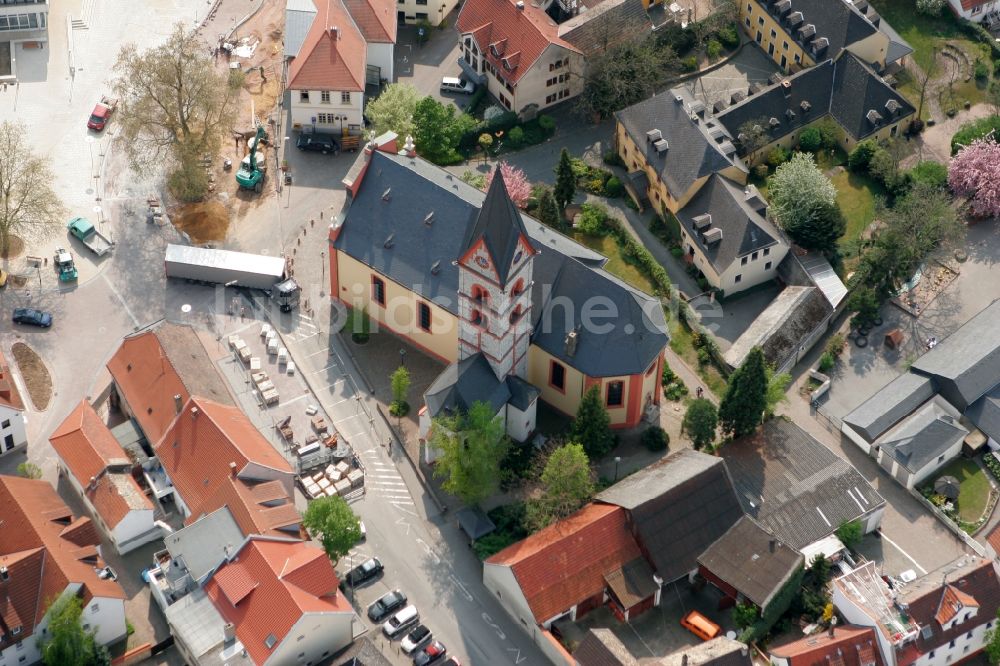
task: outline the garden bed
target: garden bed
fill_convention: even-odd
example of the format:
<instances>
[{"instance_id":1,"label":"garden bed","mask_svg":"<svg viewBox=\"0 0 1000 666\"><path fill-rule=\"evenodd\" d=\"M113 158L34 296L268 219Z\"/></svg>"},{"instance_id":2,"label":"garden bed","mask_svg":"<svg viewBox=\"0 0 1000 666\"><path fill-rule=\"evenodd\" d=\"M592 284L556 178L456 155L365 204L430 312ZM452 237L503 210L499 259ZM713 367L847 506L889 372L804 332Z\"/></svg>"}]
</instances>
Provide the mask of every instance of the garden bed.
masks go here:
<instances>
[{"instance_id":1,"label":"garden bed","mask_svg":"<svg viewBox=\"0 0 1000 666\"><path fill-rule=\"evenodd\" d=\"M958 458L937 472L929 482L920 488L920 493L943 512L947 517L955 522L967 533L973 533L989 516L988 508L992 505L991 496L997 492L985 470L974 461L966 458ZM949 507L949 502L941 495L934 492L934 482L944 476L951 476L958 480L960 487L959 498Z\"/></svg>"}]
</instances>

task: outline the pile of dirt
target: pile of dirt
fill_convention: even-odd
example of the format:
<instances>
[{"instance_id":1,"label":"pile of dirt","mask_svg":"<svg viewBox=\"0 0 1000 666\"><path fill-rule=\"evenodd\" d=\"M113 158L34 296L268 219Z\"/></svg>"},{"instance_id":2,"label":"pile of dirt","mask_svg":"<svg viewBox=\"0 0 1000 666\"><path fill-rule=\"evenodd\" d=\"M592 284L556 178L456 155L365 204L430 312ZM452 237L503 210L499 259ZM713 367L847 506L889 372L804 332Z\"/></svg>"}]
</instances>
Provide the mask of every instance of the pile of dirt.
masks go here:
<instances>
[{"instance_id":1,"label":"pile of dirt","mask_svg":"<svg viewBox=\"0 0 1000 666\"><path fill-rule=\"evenodd\" d=\"M217 200L213 199L208 201L178 206L170 215L171 219L176 227L190 237L192 243L197 244L225 240L228 231L229 221L229 213L225 206Z\"/></svg>"},{"instance_id":2,"label":"pile of dirt","mask_svg":"<svg viewBox=\"0 0 1000 666\"><path fill-rule=\"evenodd\" d=\"M18 341L12 345L11 351L35 409L41 412L47 408L52 395L52 383L50 375L42 360L37 353L26 344Z\"/></svg>"}]
</instances>

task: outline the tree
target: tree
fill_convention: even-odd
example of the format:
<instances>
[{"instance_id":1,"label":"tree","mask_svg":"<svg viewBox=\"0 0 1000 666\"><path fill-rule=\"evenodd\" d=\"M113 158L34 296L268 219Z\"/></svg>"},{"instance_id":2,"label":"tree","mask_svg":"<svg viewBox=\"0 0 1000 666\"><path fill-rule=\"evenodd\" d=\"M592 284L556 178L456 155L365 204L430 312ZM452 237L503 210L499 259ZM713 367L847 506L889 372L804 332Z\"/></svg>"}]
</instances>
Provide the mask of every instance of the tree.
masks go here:
<instances>
[{"instance_id":1,"label":"tree","mask_svg":"<svg viewBox=\"0 0 1000 666\"><path fill-rule=\"evenodd\" d=\"M501 161L494 170L487 175L485 189L488 190L497 171L502 174L504 184L511 199L516 206L521 209L525 208L531 195L531 185L523 170L506 162Z\"/></svg>"},{"instance_id":2,"label":"tree","mask_svg":"<svg viewBox=\"0 0 1000 666\"><path fill-rule=\"evenodd\" d=\"M558 205L553 195L551 188L545 187L542 192L538 200L537 216L540 222L550 227L561 230L566 226L561 223L562 218L560 214Z\"/></svg>"},{"instance_id":3,"label":"tree","mask_svg":"<svg viewBox=\"0 0 1000 666\"><path fill-rule=\"evenodd\" d=\"M947 0L916 0L916 8L918 12L931 16L938 16L947 4Z\"/></svg>"},{"instance_id":4,"label":"tree","mask_svg":"<svg viewBox=\"0 0 1000 666\"><path fill-rule=\"evenodd\" d=\"M995 143L992 134L985 138L975 140L960 150L952 159L948 169L948 183L954 193L959 196L966 196L970 198L971 210L974 215L982 217L994 217L1000 214L1000 144Z\"/></svg>"},{"instance_id":5,"label":"tree","mask_svg":"<svg viewBox=\"0 0 1000 666\"><path fill-rule=\"evenodd\" d=\"M556 170L556 182L553 191L553 195L560 211L564 211L566 207L572 200L575 194L576 186L576 178L572 166L572 161L567 150L563 148L560 154L560 158Z\"/></svg>"},{"instance_id":6,"label":"tree","mask_svg":"<svg viewBox=\"0 0 1000 666\"><path fill-rule=\"evenodd\" d=\"M879 148L878 143L870 138L857 144L848 156L848 166L851 171L858 172L862 172L866 171L872 158Z\"/></svg>"},{"instance_id":7,"label":"tree","mask_svg":"<svg viewBox=\"0 0 1000 666\"><path fill-rule=\"evenodd\" d=\"M868 169L869 175L876 180L880 182L890 191L895 191L899 184L899 179L898 162L891 152L886 149L879 147L872 156L869 162Z\"/></svg>"},{"instance_id":8,"label":"tree","mask_svg":"<svg viewBox=\"0 0 1000 666\"><path fill-rule=\"evenodd\" d=\"M601 399L599 387L594 385L585 392L578 408L577 414L572 426L571 436L572 440L580 443L591 459L600 458L609 452L615 445L615 438L610 427L610 418Z\"/></svg>"},{"instance_id":9,"label":"tree","mask_svg":"<svg viewBox=\"0 0 1000 666\"><path fill-rule=\"evenodd\" d=\"M482 151L483 159L484 163L487 160L489 151L494 142L493 136L488 132L481 133L478 138L478 143Z\"/></svg>"},{"instance_id":10,"label":"tree","mask_svg":"<svg viewBox=\"0 0 1000 666\"><path fill-rule=\"evenodd\" d=\"M375 98L366 104L365 115L370 122L374 131L379 135L392 130L401 137L414 134L413 116L417 105L421 98L420 92L412 85L408 83L391 83Z\"/></svg>"},{"instance_id":11,"label":"tree","mask_svg":"<svg viewBox=\"0 0 1000 666\"><path fill-rule=\"evenodd\" d=\"M879 293L872 287L864 284L858 284L851 292L846 305L847 309L852 312L856 313L859 323L872 323L878 316L879 309L884 295Z\"/></svg>"},{"instance_id":12,"label":"tree","mask_svg":"<svg viewBox=\"0 0 1000 666\"><path fill-rule=\"evenodd\" d=\"M589 58L583 90L579 100L579 109L591 117L598 119L608 118L615 112L650 97L658 90L662 89L672 73L678 69L678 58L670 46L657 46L655 40L650 37L631 40L613 46Z\"/></svg>"},{"instance_id":13,"label":"tree","mask_svg":"<svg viewBox=\"0 0 1000 666\"><path fill-rule=\"evenodd\" d=\"M730 377L727 391L721 402L719 410L719 420L723 431L734 437L739 437L752 434L760 424L766 407L767 391L767 379L766 366L762 350L758 347L754 347L747 356L743 363Z\"/></svg>"},{"instance_id":14,"label":"tree","mask_svg":"<svg viewBox=\"0 0 1000 666\"><path fill-rule=\"evenodd\" d=\"M456 114L456 109L453 105L446 106L432 97L428 96L418 102L413 113L414 136L418 153L436 164L443 165L457 162L462 159L456 148L463 134L474 126L475 122L468 114Z\"/></svg>"},{"instance_id":15,"label":"tree","mask_svg":"<svg viewBox=\"0 0 1000 666\"><path fill-rule=\"evenodd\" d=\"M718 415L715 405L709 400L702 398L697 398L690 403L685 413L682 424L683 430L689 435L696 451L710 446L714 440L718 423Z\"/></svg>"},{"instance_id":16,"label":"tree","mask_svg":"<svg viewBox=\"0 0 1000 666\"><path fill-rule=\"evenodd\" d=\"M766 374L767 380L767 388L764 413L766 418L772 417L778 404L788 402L786 391L788 386L792 380L792 376L788 373L776 373L772 367L768 365Z\"/></svg>"},{"instance_id":17,"label":"tree","mask_svg":"<svg viewBox=\"0 0 1000 666\"><path fill-rule=\"evenodd\" d=\"M743 152L748 158L751 163L755 158L755 153L772 141L768 131L769 125L769 119L765 117L760 117L746 121L737 128L737 139Z\"/></svg>"},{"instance_id":18,"label":"tree","mask_svg":"<svg viewBox=\"0 0 1000 666\"><path fill-rule=\"evenodd\" d=\"M393 402L390 406L390 411L392 415L400 417L406 415L409 410L409 405L407 399L411 383L410 374L405 366L401 365L391 374L391 389L393 397Z\"/></svg>"},{"instance_id":19,"label":"tree","mask_svg":"<svg viewBox=\"0 0 1000 666\"><path fill-rule=\"evenodd\" d=\"M1000 622L994 622L994 627L988 630L984 635L984 646L987 657L991 664L996 664L1000 663ZM997 612L997 620L1000 620L1000 609Z\"/></svg>"},{"instance_id":20,"label":"tree","mask_svg":"<svg viewBox=\"0 0 1000 666\"><path fill-rule=\"evenodd\" d=\"M111 663L110 655L106 647L97 643L95 637L96 629L84 630L82 623L82 600L74 594L66 594L51 601L47 612L49 623L47 632L39 644L43 663L49 666L104 666Z\"/></svg>"},{"instance_id":21,"label":"tree","mask_svg":"<svg viewBox=\"0 0 1000 666\"><path fill-rule=\"evenodd\" d=\"M335 496L318 498L309 502L301 523L314 537L318 538L325 552L335 564L357 544L361 537L360 522L358 517L342 497Z\"/></svg>"},{"instance_id":22,"label":"tree","mask_svg":"<svg viewBox=\"0 0 1000 666\"><path fill-rule=\"evenodd\" d=\"M757 607L751 603L739 603L734 606L731 612L733 623L741 630L745 629L753 625L759 618L759 611Z\"/></svg>"},{"instance_id":23,"label":"tree","mask_svg":"<svg viewBox=\"0 0 1000 666\"><path fill-rule=\"evenodd\" d=\"M816 165L812 154L796 153L790 160L777 168L768 185L768 194L774 213L782 227L796 243L805 248L826 252L834 251L838 238L844 233L845 223L836 203L836 188Z\"/></svg>"},{"instance_id":24,"label":"tree","mask_svg":"<svg viewBox=\"0 0 1000 666\"><path fill-rule=\"evenodd\" d=\"M849 549L853 549L862 539L864 535L863 528L861 521L856 520L849 522L845 522L840 525L835 532L838 539Z\"/></svg>"},{"instance_id":25,"label":"tree","mask_svg":"<svg viewBox=\"0 0 1000 666\"><path fill-rule=\"evenodd\" d=\"M593 497L595 489L594 475L586 453L580 444L568 443L554 450L549 457L541 476L542 496L528 505L527 519L532 530L536 531L575 512Z\"/></svg>"},{"instance_id":26,"label":"tree","mask_svg":"<svg viewBox=\"0 0 1000 666\"><path fill-rule=\"evenodd\" d=\"M434 475L444 478L442 486L446 491L470 505L475 505L491 495L498 487L500 476L500 461L504 458L508 445L504 433L504 425L487 402L475 402L466 414L434 419L429 445L440 454L435 465Z\"/></svg>"},{"instance_id":27,"label":"tree","mask_svg":"<svg viewBox=\"0 0 1000 666\"><path fill-rule=\"evenodd\" d=\"M954 155L977 139L987 138L996 141L997 132L1000 128L1000 115L991 115L964 123L952 137L951 142L951 154ZM997 95L996 103L1000 106L1000 82L996 82L997 89L996 93L991 91L990 95Z\"/></svg>"},{"instance_id":28,"label":"tree","mask_svg":"<svg viewBox=\"0 0 1000 666\"><path fill-rule=\"evenodd\" d=\"M42 476L42 471L40 467L33 463L29 462L23 462L17 465L17 473L24 478L33 479L40 479Z\"/></svg>"},{"instance_id":29,"label":"tree","mask_svg":"<svg viewBox=\"0 0 1000 666\"><path fill-rule=\"evenodd\" d=\"M242 71L219 72L199 37L179 22L163 45L140 52L134 43L121 48L115 65L116 79L113 89L119 98L118 121L123 145L131 167L141 175L157 171L166 163L171 165L172 184L181 187L184 198L190 201L202 197L207 191L208 182L199 180L195 172L204 172L199 160L204 155L218 155L223 135L234 129L236 104L244 79Z\"/></svg>"},{"instance_id":30,"label":"tree","mask_svg":"<svg viewBox=\"0 0 1000 666\"><path fill-rule=\"evenodd\" d=\"M0 126L0 254L5 255L10 251L10 236L26 232L34 227L42 227L59 223L64 215L64 207L51 186L55 178L46 161L32 153L26 128L22 123L5 121Z\"/></svg>"},{"instance_id":31,"label":"tree","mask_svg":"<svg viewBox=\"0 0 1000 666\"><path fill-rule=\"evenodd\" d=\"M819 129L815 127L809 127L802 131L799 137L799 146L802 151L814 153L823 148L823 138Z\"/></svg>"}]
</instances>

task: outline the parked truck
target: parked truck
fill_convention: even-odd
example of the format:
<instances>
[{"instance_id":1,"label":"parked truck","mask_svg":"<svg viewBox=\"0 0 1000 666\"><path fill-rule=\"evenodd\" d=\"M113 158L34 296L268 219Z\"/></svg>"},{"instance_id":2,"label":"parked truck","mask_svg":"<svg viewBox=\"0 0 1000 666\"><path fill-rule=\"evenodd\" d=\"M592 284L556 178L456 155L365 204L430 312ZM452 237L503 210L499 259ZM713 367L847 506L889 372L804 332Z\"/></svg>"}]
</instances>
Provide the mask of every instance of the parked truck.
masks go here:
<instances>
[{"instance_id":1,"label":"parked truck","mask_svg":"<svg viewBox=\"0 0 1000 666\"><path fill-rule=\"evenodd\" d=\"M165 276L201 284L243 287L265 291L276 301L283 312L290 312L298 303L301 290L298 284L287 274L285 258L223 250L168 244L165 257Z\"/></svg>"},{"instance_id":2,"label":"parked truck","mask_svg":"<svg viewBox=\"0 0 1000 666\"><path fill-rule=\"evenodd\" d=\"M70 233L82 242L90 250L98 256L103 256L112 250L115 243L99 232L91 222L85 218L81 217L75 217L68 222L67 227Z\"/></svg>"}]
</instances>

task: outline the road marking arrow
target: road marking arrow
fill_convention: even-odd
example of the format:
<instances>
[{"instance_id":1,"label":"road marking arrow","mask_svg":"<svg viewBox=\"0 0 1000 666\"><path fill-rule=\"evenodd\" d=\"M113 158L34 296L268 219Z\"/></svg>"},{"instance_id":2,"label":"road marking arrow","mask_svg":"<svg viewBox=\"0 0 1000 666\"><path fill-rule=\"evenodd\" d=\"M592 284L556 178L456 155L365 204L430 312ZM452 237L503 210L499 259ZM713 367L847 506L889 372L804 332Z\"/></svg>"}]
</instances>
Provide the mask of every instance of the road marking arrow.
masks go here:
<instances>
[{"instance_id":1,"label":"road marking arrow","mask_svg":"<svg viewBox=\"0 0 1000 666\"><path fill-rule=\"evenodd\" d=\"M522 657L519 649L515 648L507 648L507 652L515 652L514 660L514 664L518 664L526 660L526 657Z\"/></svg>"},{"instance_id":2,"label":"road marking arrow","mask_svg":"<svg viewBox=\"0 0 1000 666\"><path fill-rule=\"evenodd\" d=\"M502 640L506 640L506 635L499 626L499 625L494 622L491 616L487 613L483 611L482 616L485 623L495 630L498 636Z\"/></svg>"},{"instance_id":3,"label":"road marking arrow","mask_svg":"<svg viewBox=\"0 0 1000 666\"><path fill-rule=\"evenodd\" d=\"M408 536L411 527L409 523L406 519L401 517L396 523L398 525L404 525L406 529L406 533Z\"/></svg>"}]
</instances>

